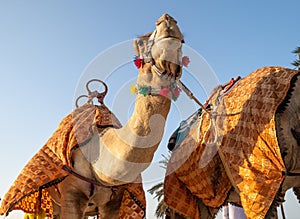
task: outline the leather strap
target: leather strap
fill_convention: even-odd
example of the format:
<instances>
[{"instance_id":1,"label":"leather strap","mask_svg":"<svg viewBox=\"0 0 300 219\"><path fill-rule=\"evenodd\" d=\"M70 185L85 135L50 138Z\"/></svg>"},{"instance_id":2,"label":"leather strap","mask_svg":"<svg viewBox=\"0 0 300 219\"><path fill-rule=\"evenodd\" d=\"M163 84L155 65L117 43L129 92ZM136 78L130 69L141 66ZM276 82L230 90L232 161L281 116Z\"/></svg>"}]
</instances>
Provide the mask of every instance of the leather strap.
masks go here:
<instances>
[{"instance_id":1,"label":"leather strap","mask_svg":"<svg viewBox=\"0 0 300 219\"><path fill-rule=\"evenodd\" d=\"M106 188L110 188L111 189L115 186L108 186L104 185L101 183L93 179L88 178L78 173L70 167L66 165L63 165L62 169L78 178L89 183Z\"/></svg>"}]
</instances>

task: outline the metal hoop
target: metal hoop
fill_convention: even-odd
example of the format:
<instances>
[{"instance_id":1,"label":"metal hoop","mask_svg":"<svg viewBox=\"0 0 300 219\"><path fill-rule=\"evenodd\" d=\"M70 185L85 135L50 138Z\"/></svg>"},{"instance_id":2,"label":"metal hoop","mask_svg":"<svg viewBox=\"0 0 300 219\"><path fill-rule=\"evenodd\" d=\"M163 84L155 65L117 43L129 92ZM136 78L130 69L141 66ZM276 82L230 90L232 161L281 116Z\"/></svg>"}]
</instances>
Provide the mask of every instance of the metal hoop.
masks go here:
<instances>
[{"instance_id":1,"label":"metal hoop","mask_svg":"<svg viewBox=\"0 0 300 219\"><path fill-rule=\"evenodd\" d=\"M97 98L99 103L102 104L103 104L104 100L105 95L106 96L108 89L107 85L101 80L97 79L92 79L86 83L86 89L88 93L88 95L81 95L76 99L75 104L76 108L80 107L79 106L78 101L82 98L87 98L87 103L92 103L92 99L95 98ZM97 90L91 91L89 87L90 83L92 83L93 82L97 82L101 83L104 87L104 91L100 93Z\"/></svg>"},{"instance_id":2,"label":"metal hoop","mask_svg":"<svg viewBox=\"0 0 300 219\"><path fill-rule=\"evenodd\" d=\"M101 83L104 87L104 92L100 93L99 93L97 90L98 94L103 95L105 96L108 90L108 88L106 84L101 80L97 79L91 79L91 80L87 82L86 87L87 90L90 95L92 93L89 88L89 84L92 82L97 82Z\"/></svg>"},{"instance_id":3,"label":"metal hoop","mask_svg":"<svg viewBox=\"0 0 300 219\"><path fill-rule=\"evenodd\" d=\"M85 98L84 97L88 99L88 95L81 95L76 99L75 104L76 108L80 107L79 106L78 102L81 98ZM88 100L87 102L89 102Z\"/></svg>"}]
</instances>

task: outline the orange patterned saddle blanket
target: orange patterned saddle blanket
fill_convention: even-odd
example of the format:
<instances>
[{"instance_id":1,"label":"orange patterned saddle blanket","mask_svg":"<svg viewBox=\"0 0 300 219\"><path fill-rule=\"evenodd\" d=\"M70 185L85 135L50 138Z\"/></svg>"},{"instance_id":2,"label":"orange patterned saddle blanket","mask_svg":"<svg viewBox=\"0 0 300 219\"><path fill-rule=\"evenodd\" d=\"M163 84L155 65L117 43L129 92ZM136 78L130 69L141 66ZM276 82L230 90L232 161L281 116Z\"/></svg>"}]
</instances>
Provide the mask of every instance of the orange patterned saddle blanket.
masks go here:
<instances>
[{"instance_id":1,"label":"orange patterned saddle blanket","mask_svg":"<svg viewBox=\"0 0 300 219\"><path fill-rule=\"evenodd\" d=\"M284 178L285 165L281 157L280 149L277 140L275 124L275 114L278 107L283 101L287 94L293 77L299 74L299 71L278 67L267 67L256 70L241 80L224 96L220 99L216 109L217 116L215 123L216 130L212 128L210 118L204 111L199 120L191 129L178 148L173 151L168 164L165 182L165 202L171 208L190 218L199 218L200 213L197 200L201 199L204 205L212 209L218 209L226 200L228 194L232 187L231 179L240 192L241 203L248 218L264 218L276 195ZM216 134L217 129L216 145L206 145ZM230 179L226 173L224 162L226 162L227 169L230 173ZM220 152L224 157L224 161L219 157Z\"/></svg>"},{"instance_id":2,"label":"orange patterned saddle blanket","mask_svg":"<svg viewBox=\"0 0 300 219\"><path fill-rule=\"evenodd\" d=\"M112 112L103 104L99 105L86 104L76 109L62 120L56 130L46 143L31 159L23 169L6 194L1 202L0 215L7 214L13 210L22 210L27 213L38 213L37 210L40 206L45 212L47 217L52 217L53 210L50 196L45 188L61 182L68 174L68 173L61 168L65 165L72 166L72 152L81 146L92 137L95 132L102 132L105 128L110 127L120 128L121 124ZM145 215L145 209L135 205L134 197L142 204L139 206L145 206L145 197L142 185L133 183L127 185L124 195L120 215L126 216L134 214L140 216L137 218L144 218L140 215ZM134 203L135 210L131 209Z\"/></svg>"}]
</instances>

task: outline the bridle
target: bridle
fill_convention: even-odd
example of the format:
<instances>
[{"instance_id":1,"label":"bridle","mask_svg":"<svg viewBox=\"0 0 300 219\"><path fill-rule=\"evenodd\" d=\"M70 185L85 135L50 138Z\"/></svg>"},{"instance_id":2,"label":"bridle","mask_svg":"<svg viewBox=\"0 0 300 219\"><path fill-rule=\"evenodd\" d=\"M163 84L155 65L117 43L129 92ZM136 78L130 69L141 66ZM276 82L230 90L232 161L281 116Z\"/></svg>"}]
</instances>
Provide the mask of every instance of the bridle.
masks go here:
<instances>
[{"instance_id":1,"label":"bridle","mask_svg":"<svg viewBox=\"0 0 300 219\"><path fill-rule=\"evenodd\" d=\"M170 37L166 38L164 37L156 39L157 30L154 30L148 39L146 47L147 48L145 52L143 53L138 52L140 57L144 63L149 63L152 65L153 69L158 76L162 78L163 76L167 75L168 72L167 72L156 65L151 52L153 47L155 43L159 42L160 40L171 39L180 41L179 40L179 39L174 37ZM182 47L183 46L180 46L177 51L177 54L178 56L176 61L178 65L181 65L182 61L181 53ZM143 43L142 39L137 39L136 41L137 45L139 45L143 44ZM176 72L174 77L170 77L175 79L174 80L180 75L180 72Z\"/></svg>"},{"instance_id":2,"label":"bridle","mask_svg":"<svg viewBox=\"0 0 300 219\"><path fill-rule=\"evenodd\" d=\"M150 36L149 36L146 47L147 47L146 51L144 52L140 52L139 46L143 45L144 43L142 39L137 39L135 42L135 47L137 51L139 57L142 61L144 63L149 63L151 64L154 71L160 78L167 77L167 72L156 65L151 52L154 43L167 38L163 38L155 39L156 33L157 35L157 30L154 30ZM206 113L210 114L210 113L206 108L193 94L188 88L187 86L183 84L179 78L180 72L175 72L175 76L171 77L170 82L171 83L170 87L178 87L183 91L202 108ZM180 46L177 53L178 55L177 60L178 65L182 65L182 59L181 52L182 46ZM174 37L168 37L177 40L180 40ZM183 41L183 39L181 43L185 42Z\"/></svg>"}]
</instances>

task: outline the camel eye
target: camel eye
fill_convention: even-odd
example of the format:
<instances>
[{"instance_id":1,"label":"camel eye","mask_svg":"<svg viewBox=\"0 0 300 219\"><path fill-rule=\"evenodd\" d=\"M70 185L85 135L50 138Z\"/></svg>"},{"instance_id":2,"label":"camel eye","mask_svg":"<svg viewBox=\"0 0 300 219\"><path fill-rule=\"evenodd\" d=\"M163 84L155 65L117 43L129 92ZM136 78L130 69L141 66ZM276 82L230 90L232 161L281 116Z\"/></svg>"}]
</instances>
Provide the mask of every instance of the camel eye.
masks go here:
<instances>
[{"instance_id":1,"label":"camel eye","mask_svg":"<svg viewBox=\"0 0 300 219\"><path fill-rule=\"evenodd\" d=\"M184 39L180 42L183 44L185 43Z\"/></svg>"}]
</instances>

